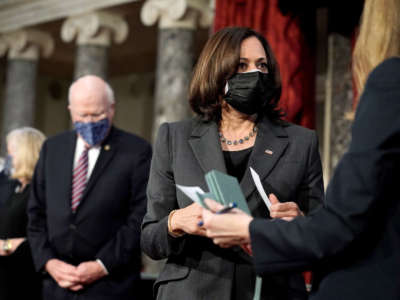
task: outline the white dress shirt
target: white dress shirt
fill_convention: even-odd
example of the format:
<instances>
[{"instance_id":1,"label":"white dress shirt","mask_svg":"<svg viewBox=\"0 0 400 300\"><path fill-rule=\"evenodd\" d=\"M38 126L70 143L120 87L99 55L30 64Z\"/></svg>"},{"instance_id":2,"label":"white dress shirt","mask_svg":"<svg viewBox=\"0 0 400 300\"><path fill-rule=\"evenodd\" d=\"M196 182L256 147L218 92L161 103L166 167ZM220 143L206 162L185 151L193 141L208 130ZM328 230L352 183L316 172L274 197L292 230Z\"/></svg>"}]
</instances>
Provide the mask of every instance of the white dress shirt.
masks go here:
<instances>
[{"instance_id":1,"label":"white dress shirt","mask_svg":"<svg viewBox=\"0 0 400 300\"><path fill-rule=\"evenodd\" d=\"M100 154L101 146L97 145L90 148L88 152L88 165L87 180L89 179L92 173L98 158ZM79 159L81 155L85 148L85 143L83 139L83 138L78 135L78 136L75 149L74 162L73 168L75 169L78 164Z\"/></svg>"},{"instance_id":2,"label":"white dress shirt","mask_svg":"<svg viewBox=\"0 0 400 300\"><path fill-rule=\"evenodd\" d=\"M96 163L100 154L101 147L102 146L98 145L90 148L88 152L88 165L87 178L86 176L87 181L88 181L92 173ZM85 148L85 143L83 139L83 138L78 135L75 149L74 160L73 169L75 169L78 164L79 159L81 155ZM98 262L105 272L108 274L108 271L100 259L96 259L96 262Z\"/></svg>"}]
</instances>

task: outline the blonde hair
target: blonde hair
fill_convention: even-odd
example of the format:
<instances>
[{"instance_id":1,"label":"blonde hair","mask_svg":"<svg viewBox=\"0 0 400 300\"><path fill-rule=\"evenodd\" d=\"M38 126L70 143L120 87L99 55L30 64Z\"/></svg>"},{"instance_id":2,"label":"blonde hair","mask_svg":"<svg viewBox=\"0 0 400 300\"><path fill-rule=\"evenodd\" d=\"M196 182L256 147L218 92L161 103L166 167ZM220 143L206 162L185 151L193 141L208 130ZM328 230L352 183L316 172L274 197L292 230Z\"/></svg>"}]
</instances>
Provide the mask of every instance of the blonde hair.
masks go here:
<instances>
[{"instance_id":1,"label":"blonde hair","mask_svg":"<svg viewBox=\"0 0 400 300\"><path fill-rule=\"evenodd\" d=\"M42 145L46 137L43 133L36 129L29 127L24 127L15 129L8 133L6 140L7 140L7 145L13 147L15 150L13 154L13 171L11 175L12 178L21 180L22 179L27 182L31 181L36 164L39 157L39 153Z\"/></svg>"},{"instance_id":2,"label":"blonde hair","mask_svg":"<svg viewBox=\"0 0 400 300\"><path fill-rule=\"evenodd\" d=\"M364 10L361 19L360 31L356 43L353 55L353 69L355 82L358 95L362 93L365 84L369 73L380 63L387 58L400 55L400 0L365 0Z\"/></svg>"}]
</instances>

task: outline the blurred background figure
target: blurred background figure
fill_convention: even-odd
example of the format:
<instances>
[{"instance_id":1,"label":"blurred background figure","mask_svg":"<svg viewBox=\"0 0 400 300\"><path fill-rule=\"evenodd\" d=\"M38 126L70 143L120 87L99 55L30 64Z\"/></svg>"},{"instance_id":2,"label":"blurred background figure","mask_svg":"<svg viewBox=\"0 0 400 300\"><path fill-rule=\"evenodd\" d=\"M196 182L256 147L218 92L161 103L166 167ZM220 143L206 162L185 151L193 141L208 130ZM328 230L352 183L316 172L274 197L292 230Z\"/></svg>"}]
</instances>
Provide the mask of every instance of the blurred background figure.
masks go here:
<instances>
[{"instance_id":1,"label":"blurred background figure","mask_svg":"<svg viewBox=\"0 0 400 300\"><path fill-rule=\"evenodd\" d=\"M97 300L125 300L142 299L135 289L140 288L141 253L140 246L140 227L146 207L146 189L151 156L151 146L141 138L112 126L115 109L114 94L111 87L98 76L88 75L80 78L71 85L69 95L69 109L74 129L49 138L44 144L32 182L32 191L28 207L28 237L32 247L32 253L37 271L46 271L43 281L43 299L50 300L72 299Z\"/></svg>"},{"instance_id":2,"label":"blurred background figure","mask_svg":"<svg viewBox=\"0 0 400 300\"><path fill-rule=\"evenodd\" d=\"M2 205L9 197L16 187L17 181L9 176L9 172L11 171L10 162L10 158L8 155L5 159L1 157L0 166L0 205Z\"/></svg>"},{"instance_id":3,"label":"blurred background figure","mask_svg":"<svg viewBox=\"0 0 400 300\"><path fill-rule=\"evenodd\" d=\"M26 239L27 216L26 211L27 203L30 192L30 184L41 147L46 137L39 131L33 128L27 127L12 130L7 136L7 146L8 154L6 168L6 174L16 181L12 182L6 178L2 177L2 186L8 186L7 191L2 192L3 201L0 205L0 294L0 299L40 299L40 287L39 274L35 273L29 245ZM11 191L10 187L16 187Z\"/></svg>"}]
</instances>

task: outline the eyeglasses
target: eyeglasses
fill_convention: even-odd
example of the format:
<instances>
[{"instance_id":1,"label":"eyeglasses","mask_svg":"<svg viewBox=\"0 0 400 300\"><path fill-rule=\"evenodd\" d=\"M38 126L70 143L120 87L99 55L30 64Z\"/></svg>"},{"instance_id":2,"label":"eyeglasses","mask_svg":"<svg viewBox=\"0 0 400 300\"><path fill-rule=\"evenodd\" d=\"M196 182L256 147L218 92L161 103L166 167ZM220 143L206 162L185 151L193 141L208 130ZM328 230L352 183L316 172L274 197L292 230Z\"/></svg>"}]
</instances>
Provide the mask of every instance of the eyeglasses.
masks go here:
<instances>
[{"instance_id":1,"label":"eyeglasses","mask_svg":"<svg viewBox=\"0 0 400 300\"><path fill-rule=\"evenodd\" d=\"M77 113L75 110L74 114L81 120L88 121L95 121L103 119L107 117L107 113L105 112L96 113L90 114L85 113L83 114Z\"/></svg>"}]
</instances>

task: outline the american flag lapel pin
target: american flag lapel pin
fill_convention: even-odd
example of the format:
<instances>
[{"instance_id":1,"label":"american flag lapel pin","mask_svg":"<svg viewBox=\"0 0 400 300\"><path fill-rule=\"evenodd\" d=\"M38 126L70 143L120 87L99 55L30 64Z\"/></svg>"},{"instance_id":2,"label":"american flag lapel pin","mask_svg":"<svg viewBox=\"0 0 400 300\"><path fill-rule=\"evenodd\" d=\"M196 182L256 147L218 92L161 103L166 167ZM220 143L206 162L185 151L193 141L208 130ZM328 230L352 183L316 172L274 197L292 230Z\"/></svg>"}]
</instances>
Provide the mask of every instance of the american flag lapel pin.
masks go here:
<instances>
[{"instance_id":1,"label":"american flag lapel pin","mask_svg":"<svg viewBox=\"0 0 400 300\"><path fill-rule=\"evenodd\" d=\"M273 155L273 151L269 149L267 149L266 148L265 153L269 155Z\"/></svg>"}]
</instances>

